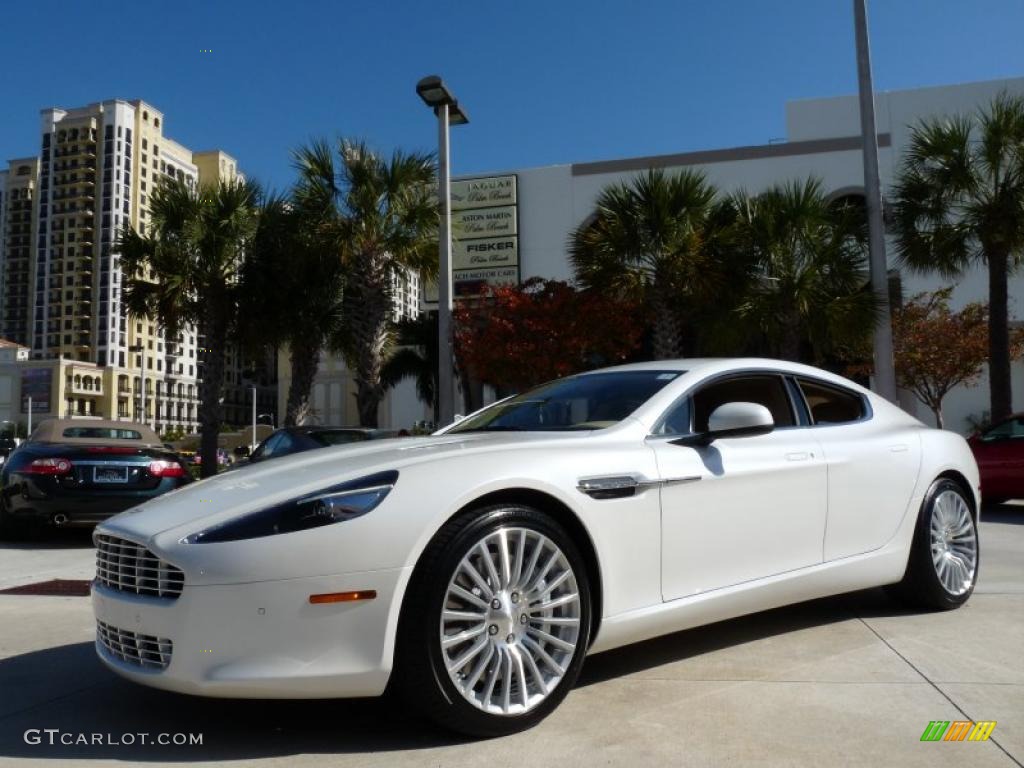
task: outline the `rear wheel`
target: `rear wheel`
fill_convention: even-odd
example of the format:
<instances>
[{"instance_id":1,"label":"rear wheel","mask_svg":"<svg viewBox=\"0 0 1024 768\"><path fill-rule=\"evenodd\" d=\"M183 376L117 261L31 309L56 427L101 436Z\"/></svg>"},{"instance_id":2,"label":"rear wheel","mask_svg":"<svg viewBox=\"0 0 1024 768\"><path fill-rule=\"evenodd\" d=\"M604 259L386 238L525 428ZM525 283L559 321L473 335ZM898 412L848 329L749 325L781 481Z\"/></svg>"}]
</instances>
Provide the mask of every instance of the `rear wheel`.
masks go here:
<instances>
[{"instance_id":1,"label":"rear wheel","mask_svg":"<svg viewBox=\"0 0 1024 768\"><path fill-rule=\"evenodd\" d=\"M425 552L405 601L396 673L409 703L443 726L475 736L495 736L519 731L538 723L562 701L578 676L589 641L591 599L585 564L569 536L555 521L530 507L502 504L463 515L446 525Z\"/></svg>"},{"instance_id":2,"label":"rear wheel","mask_svg":"<svg viewBox=\"0 0 1024 768\"><path fill-rule=\"evenodd\" d=\"M946 610L958 607L968 600L975 586L979 561L979 550L976 519L964 490L957 482L944 478L934 482L926 495L919 514L905 577L891 589L904 602L923 607Z\"/></svg>"}]
</instances>

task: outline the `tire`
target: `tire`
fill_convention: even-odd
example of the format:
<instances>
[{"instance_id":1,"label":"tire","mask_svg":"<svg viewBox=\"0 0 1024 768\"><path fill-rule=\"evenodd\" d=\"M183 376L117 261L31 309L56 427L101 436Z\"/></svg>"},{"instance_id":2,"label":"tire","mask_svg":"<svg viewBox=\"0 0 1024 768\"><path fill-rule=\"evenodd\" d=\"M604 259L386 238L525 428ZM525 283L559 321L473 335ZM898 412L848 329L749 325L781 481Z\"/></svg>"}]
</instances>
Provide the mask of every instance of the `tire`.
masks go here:
<instances>
[{"instance_id":1,"label":"tire","mask_svg":"<svg viewBox=\"0 0 1024 768\"><path fill-rule=\"evenodd\" d=\"M915 529L906 571L903 580L889 588L890 593L907 605L929 609L946 610L957 608L965 603L973 592L977 579L980 551L978 543L977 516L973 511L970 498L960 484L949 479L940 478L931 485L922 503Z\"/></svg>"},{"instance_id":2,"label":"tire","mask_svg":"<svg viewBox=\"0 0 1024 768\"><path fill-rule=\"evenodd\" d=\"M572 539L556 521L531 507L503 503L458 515L438 532L418 563L404 601L393 676L407 704L441 726L474 737L496 737L530 728L552 712L565 697L578 677L590 639L591 596L585 563Z\"/></svg>"},{"instance_id":3,"label":"tire","mask_svg":"<svg viewBox=\"0 0 1024 768\"><path fill-rule=\"evenodd\" d=\"M19 521L14 520L7 508L6 502L0 496L0 540L15 541L25 538L26 526Z\"/></svg>"}]
</instances>

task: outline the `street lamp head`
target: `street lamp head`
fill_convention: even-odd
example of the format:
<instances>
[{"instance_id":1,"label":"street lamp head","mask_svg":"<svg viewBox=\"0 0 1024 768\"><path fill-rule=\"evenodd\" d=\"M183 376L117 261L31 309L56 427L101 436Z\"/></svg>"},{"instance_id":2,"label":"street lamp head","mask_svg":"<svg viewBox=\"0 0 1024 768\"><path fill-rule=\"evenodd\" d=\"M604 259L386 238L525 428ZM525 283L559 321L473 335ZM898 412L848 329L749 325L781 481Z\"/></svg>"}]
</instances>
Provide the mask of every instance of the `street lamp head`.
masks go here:
<instances>
[{"instance_id":1,"label":"street lamp head","mask_svg":"<svg viewBox=\"0 0 1024 768\"><path fill-rule=\"evenodd\" d=\"M417 84L416 89L418 94L425 103L432 108L436 108L444 104L452 104L455 100L439 76L432 75L422 78Z\"/></svg>"},{"instance_id":2,"label":"street lamp head","mask_svg":"<svg viewBox=\"0 0 1024 768\"><path fill-rule=\"evenodd\" d=\"M418 94L427 106L431 107L436 112L441 106L448 105L450 125L457 125L469 123L468 115L460 106L457 100L447 87L439 76L432 75L422 78L417 84L416 89Z\"/></svg>"},{"instance_id":3,"label":"street lamp head","mask_svg":"<svg viewBox=\"0 0 1024 768\"><path fill-rule=\"evenodd\" d=\"M457 101L453 101L449 106L449 121L450 125L458 125L467 124L469 120L468 116L463 108L459 104Z\"/></svg>"}]
</instances>

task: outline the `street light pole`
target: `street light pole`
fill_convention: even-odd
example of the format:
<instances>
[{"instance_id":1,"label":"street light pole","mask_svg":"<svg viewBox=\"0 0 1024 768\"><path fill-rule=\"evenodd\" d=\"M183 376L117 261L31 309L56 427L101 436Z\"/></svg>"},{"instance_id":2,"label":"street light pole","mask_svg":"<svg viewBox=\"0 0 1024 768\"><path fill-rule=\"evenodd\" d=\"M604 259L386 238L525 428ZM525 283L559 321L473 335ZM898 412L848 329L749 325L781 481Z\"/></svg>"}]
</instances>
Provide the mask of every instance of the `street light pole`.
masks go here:
<instances>
[{"instance_id":1,"label":"street light pole","mask_svg":"<svg viewBox=\"0 0 1024 768\"><path fill-rule=\"evenodd\" d=\"M255 384L251 386L252 402L252 430L250 450L250 455L255 451L256 443L257 402L257 388Z\"/></svg>"},{"instance_id":2,"label":"street light pole","mask_svg":"<svg viewBox=\"0 0 1024 768\"><path fill-rule=\"evenodd\" d=\"M439 132L439 154L438 158L440 223L439 230L439 270L438 281L439 289L438 322L439 345L438 398L438 427L449 424L454 418L452 326L452 258L450 194L449 131L449 104L443 103L437 109Z\"/></svg>"},{"instance_id":3,"label":"street light pole","mask_svg":"<svg viewBox=\"0 0 1024 768\"><path fill-rule=\"evenodd\" d=\"M869 236L869 257L872 288L880 307L880 317L875 327L873 341L875 389L881 395L892 402L897 402L898 395L895 374L883 213L879 169L874 97L867 21L866 0L853 0L854 10L865 191Z\"/></svg>"},{"instance_id":4,"label":"street light pole","mask_svg":"<svg viewBox=\"0 0 1024 768\"><path fill-rule=\"evenodd\" d=\"M449 144L450 126L468 123L468 117L439 76L428 76L419 81L415 90L424 102L433 109L438 119L438 177L439 228L438 323L438 411L436 415L438 426L444 426L454 421L454 364L452 322L452 277L451 206Z\"/></svg>"}]
</instances>

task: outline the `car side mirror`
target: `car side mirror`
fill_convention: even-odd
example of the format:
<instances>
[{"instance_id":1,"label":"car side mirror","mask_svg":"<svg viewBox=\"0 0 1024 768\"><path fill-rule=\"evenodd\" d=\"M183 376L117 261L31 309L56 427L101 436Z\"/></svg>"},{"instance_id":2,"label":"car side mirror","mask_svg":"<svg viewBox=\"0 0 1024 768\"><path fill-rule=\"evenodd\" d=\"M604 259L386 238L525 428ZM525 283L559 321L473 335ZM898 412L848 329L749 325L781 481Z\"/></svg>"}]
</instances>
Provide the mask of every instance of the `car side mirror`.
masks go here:
<instances>
[{"instance_id":1,"label":"car side mirror","mask_svg":"<svg viewBox=\"0 0 1024 768\"><path fill-rule=\"evenodd\" d=\"M717 439L749 437L771 433L774 428L774 421L770 411L763 405L747 402L730 402L717 407L708 418L708 431L679 438L670 442L676 445L707 445Z\"/></svg>"}]
</instances>

